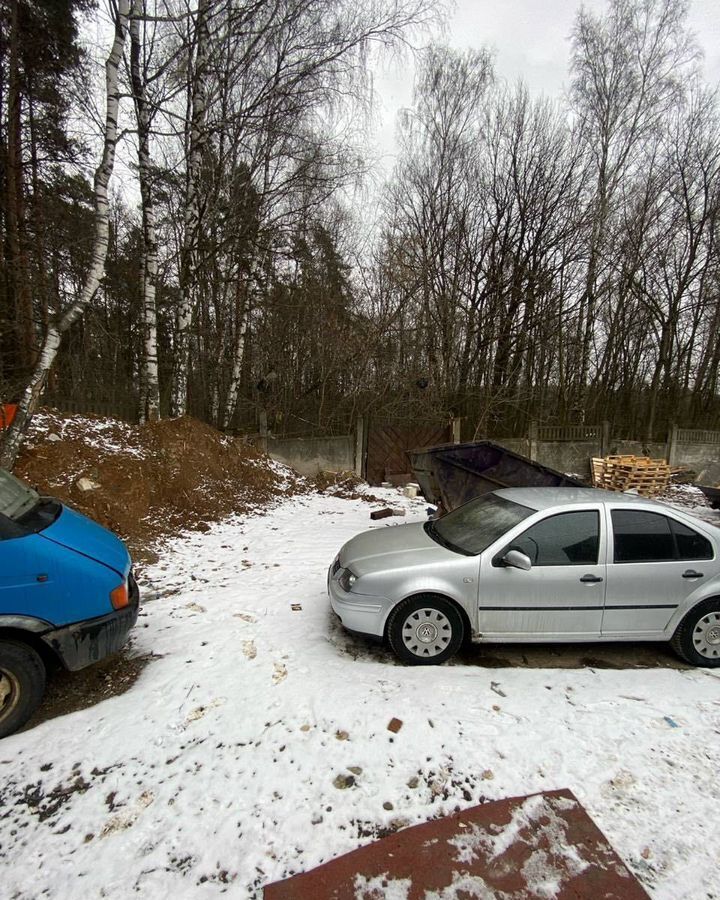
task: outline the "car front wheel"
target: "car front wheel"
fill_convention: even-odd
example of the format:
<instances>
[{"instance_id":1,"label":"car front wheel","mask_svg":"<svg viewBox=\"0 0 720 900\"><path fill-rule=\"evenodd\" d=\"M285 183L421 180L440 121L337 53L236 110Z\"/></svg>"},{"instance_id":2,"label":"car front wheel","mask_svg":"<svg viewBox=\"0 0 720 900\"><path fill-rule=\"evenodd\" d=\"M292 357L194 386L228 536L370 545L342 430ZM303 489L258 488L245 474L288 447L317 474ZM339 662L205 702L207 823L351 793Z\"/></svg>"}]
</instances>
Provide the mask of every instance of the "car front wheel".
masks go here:
<instances>
[{"instance_id":1,"label":"car front wheel","mask_svg":"<svg viewBox=\"0 0 720 900\"><path fill-rule=\"evenodd\" d=\"M0 644L0 738L11 734L25 724L40 704L44 692L46 676L45 667L40 657L33 649L22 643L2 640Z\"/></svg>"},{"instance_id":2,"label":"car front wheel","mask_svg":"<svg viewBox=\"0 0 720 900\"><path fill-rule=\"evenodd\" d=\"M412 664L423 665L441 664L456 654L463 641L464 633L463 620L459 611L450 601L430 595L407 599L393 609L388 620L388 639L391 648L402 661Z\"/></svg>"},{"instance_id":3,"label":"car front wheel","mask_svg":"<svg viewBox=\"0 0 720 900\"><path fill-rule=\"evenodd\" d=\"M692 665L704 667L720 667L720 600L708 600L701 603L687 614L679 625L671 642L676 653Z\"/></svg>"}]
</instances>

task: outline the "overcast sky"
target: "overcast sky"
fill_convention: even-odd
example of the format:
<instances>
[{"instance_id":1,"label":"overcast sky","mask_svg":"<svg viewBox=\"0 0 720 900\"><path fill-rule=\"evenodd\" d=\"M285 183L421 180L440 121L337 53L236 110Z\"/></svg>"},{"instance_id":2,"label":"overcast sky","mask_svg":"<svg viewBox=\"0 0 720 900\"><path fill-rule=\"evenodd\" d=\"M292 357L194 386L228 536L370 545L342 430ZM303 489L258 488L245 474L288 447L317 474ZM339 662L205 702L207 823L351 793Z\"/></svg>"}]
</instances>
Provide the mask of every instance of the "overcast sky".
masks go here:
<instances>
[{"instance_id":1,"label":"overcast sky","mask_svg":"<svg viewBox=\"0 0 720 900\"><path fill-rule=\"evenodd\" d=\"M533 92L560 97L568 83L569 37L580 2L569 0L457 0L456 9L450 20L444 41L459 49L488 45L496 51L496 73L511 83L522 77ZM400 63L387 63L375 71L375 86L379 99L378 119L374 137L378 152L387 171L392 167L395 148L395 123L398 110L411 103L414 68L411 58ZM690 24L705 55L705 77L714 85L720 84L720 0L691 0ZM606 8L606 0L585 0L586 9L601 10Z\"/></svg>"}]
</instances>

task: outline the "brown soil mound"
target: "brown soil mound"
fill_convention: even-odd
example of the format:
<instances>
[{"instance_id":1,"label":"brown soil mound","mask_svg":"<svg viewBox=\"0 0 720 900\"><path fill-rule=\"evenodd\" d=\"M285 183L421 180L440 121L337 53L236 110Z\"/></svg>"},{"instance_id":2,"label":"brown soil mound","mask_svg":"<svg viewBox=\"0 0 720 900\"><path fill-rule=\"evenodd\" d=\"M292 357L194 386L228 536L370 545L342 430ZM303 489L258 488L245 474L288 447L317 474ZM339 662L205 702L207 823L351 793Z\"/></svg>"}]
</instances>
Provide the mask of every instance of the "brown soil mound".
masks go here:
<instances>
[{"instance_id":1,"label":"brown soil mound","mask_svg":"<svg viewBox=\"0 0 720 900\"><path fill-rule=\"evenodd\" d=\"M228 438L209 426L191 418L170 419L138 427L100 417L63 415L46 409L35 416L23 451L14 470L17 475L43 492L57 497L116 532L127 541L134 555L145 555L155 540L184 528L207 528L207 522L233 514L260 510L277 497L308 489L293 471L280 466L242 439ZM77 484L84 477L99 486L83 492Z\"/></svg>"},{"instance_id":2,"label":"brown soil mound","mask_svg":"<svg viewBox=\"0 0 720 900\"><path fill-rule=\"evenodd\" d=\"M345 499L358 499L370 502L381 502L380 499L359 489L366 483L353 472L335 472L321 471L310 480L311 487L320 493Z\"/></svg>"}]
</instances>

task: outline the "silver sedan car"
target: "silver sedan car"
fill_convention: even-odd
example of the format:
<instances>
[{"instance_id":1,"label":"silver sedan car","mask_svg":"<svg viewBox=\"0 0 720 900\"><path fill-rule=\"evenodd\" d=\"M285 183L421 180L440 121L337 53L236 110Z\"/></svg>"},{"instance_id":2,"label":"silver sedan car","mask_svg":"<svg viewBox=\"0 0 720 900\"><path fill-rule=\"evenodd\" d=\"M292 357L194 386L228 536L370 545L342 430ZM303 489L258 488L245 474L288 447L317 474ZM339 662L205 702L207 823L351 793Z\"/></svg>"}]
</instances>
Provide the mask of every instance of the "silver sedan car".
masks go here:
<instances>
[{"instance_id":1,"label":"silver sedan car","mask_svg":"<svg viewBox=\"0 0 720 900\"><path fill-rule=\"evenodd\" d=\"M637 496L580 488L518 488L498 490L471 501L436 520L373 530L359 534L343 546L327 574L331 605L347 630L386 640L400 659L414 664L439 664L452 657L467 638L487 642L670 641L676 652L690 664L713 667L720 665L720 530L681 511Z\"/></svg>"}]
</instances>

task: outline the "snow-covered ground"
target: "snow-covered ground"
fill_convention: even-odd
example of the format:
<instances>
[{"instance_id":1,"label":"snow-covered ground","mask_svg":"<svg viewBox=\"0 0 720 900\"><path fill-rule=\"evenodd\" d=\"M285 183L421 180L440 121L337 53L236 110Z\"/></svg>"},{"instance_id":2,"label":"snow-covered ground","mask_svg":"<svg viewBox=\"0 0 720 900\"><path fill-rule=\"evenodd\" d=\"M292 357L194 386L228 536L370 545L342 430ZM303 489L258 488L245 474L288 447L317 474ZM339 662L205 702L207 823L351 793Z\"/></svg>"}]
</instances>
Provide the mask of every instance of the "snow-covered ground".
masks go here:
<instances>
[{"instance_id":1,"label":"snow-covered ground","mask_svg":"<svg viewBox=\"0 0 720 900\"><path fill-rule=\"evenodd\" d=\"M95 707L44 723L0 743L0 894L4 898L147 898L259 897L265 883L312 867L395 828L491 799L570 787L656 900L717 898L718 805L720 801L720 679L717 672L677 668L487 668L461 663L433 669L399 666L387 652L343 634L329 610L325 592L326 569L342 542L370 525L368 503L305 494L285 501L265 515L227 522L167 545L158 564L144 573L145 602L134 640L134 652L157 654L130 691ZM425 504L401 499L393 492L413 517L422 517ZM403 722L397 734L386 728L393 717ZM375 527L393 527L404 519L385 519Z\"/></svg>"}]
</instances>

